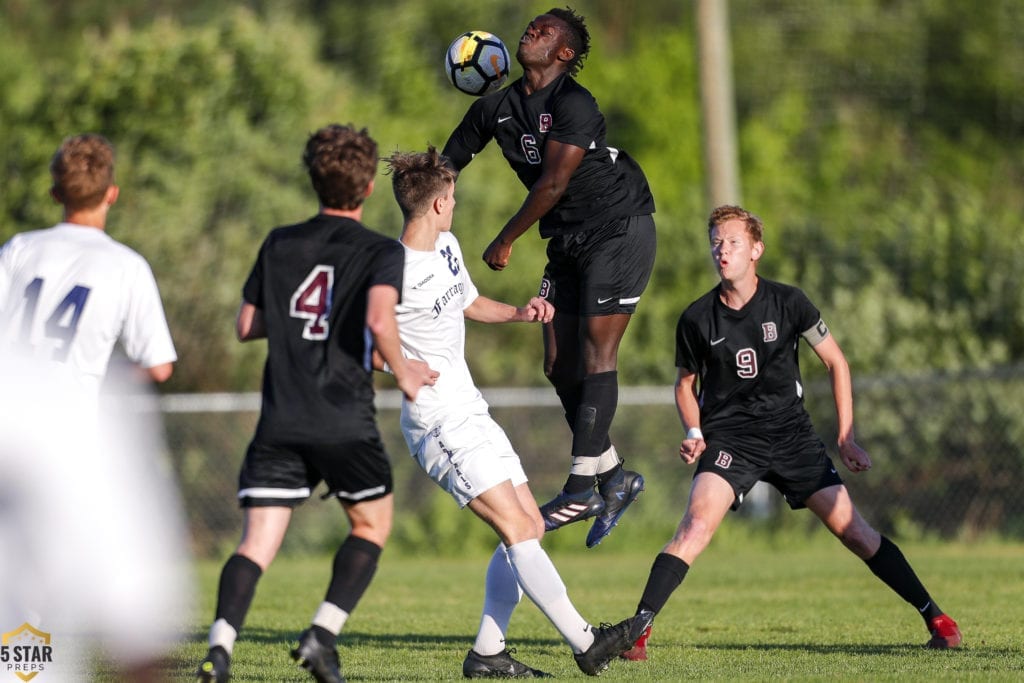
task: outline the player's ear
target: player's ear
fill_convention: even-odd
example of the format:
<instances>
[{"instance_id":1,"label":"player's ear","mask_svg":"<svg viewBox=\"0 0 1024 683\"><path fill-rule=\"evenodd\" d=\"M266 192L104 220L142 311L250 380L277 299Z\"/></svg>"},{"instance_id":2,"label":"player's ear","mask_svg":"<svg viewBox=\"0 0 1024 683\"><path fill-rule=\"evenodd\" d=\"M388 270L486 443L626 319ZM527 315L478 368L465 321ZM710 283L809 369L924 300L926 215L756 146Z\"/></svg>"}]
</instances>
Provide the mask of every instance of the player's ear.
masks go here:
<instances>
[{"instance_id":1,"label":"player's ear","mask_svg":"<svg viewBox=\"0 0 1024 683\"><path fill-rule=\"evenodd\" d=\"M758 241L753 244L752 250L752 256L753 260L758 260L763 254L765 246L763 241Z\"/></svg>"},{"instance_id":2,"label":"player's ear","mask_svg":"<svg viewBox=\"0 0 1024 683\"><path fill-rule=\"evenodd\" d=\"M572 48L565 44L558 52L558 59L563 62L567 63L572 61L575 56L575 52Z\"/></svg>"},{"instance_id":3,"label":"player's ear","mask_svg":"<svg viewBox=\"0 0 1024 683\"><path fill-rule=\"evenodd\" d=\"M375 185L375 181L371 180L368 184L366 190L364 194L364 199L370 197L370 196L374 190Z\"/></svg>"},{"instance_id":4,"label":"player's ear","mask_svg":"<svg viewBox=\"0 0 1024 683\"><path fill-rule=\"evenodd\" d=\"M117 200L119 196L119 186L115 185L112 185L107 188L104 198L104 202L109 206L114 204Z\"/></svg>"}]
</instances>

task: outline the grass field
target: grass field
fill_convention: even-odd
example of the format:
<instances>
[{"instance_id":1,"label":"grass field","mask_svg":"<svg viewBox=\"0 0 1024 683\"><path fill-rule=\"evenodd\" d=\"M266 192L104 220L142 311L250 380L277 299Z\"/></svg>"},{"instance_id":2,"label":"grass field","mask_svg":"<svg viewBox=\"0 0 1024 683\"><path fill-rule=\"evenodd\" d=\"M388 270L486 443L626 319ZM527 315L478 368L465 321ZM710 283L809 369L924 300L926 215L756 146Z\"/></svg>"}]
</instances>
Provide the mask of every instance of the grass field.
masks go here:
<instances>
[{"instance_id":1,"label":"grass field","mask_svg":"<svg viewBox=\"0 0 1024 683\"><path fill-rule=\"evenodd\" d=\"M959 622L966 643L960 650L935 652L921 647L928 637L919 617L833 539L815 534L811 539L758 541L737 536L714 542L656 620L646 663L615 661L601 680L937 680L1021 680L1024 676L1024 546L998 543L962 544L928 543L900 544L937 602ZM399 556L386 551L375 581L346 626L340 646L344 674L351 681L424 681L461 679L461 661L473 641L482 600L482 578L488 557L475 552L471 558ZM233 681L302 681L311 679L288 658L289 642L306 626L326 587L331 557L281 556L261 580L254 604L234 653ZM592 623L618 621L633 613L654 553L616 552L613 538L591 552L552 552L577 607ZM583 678L557 633L526 598L510 624L509 645L518 649L517 657L560 678ZM200 593L193 634L174 657L172 678L186 678L206 652L206 632L213 610L220 561L199 563L197 570Z\"/></svg>"}]
</instances>

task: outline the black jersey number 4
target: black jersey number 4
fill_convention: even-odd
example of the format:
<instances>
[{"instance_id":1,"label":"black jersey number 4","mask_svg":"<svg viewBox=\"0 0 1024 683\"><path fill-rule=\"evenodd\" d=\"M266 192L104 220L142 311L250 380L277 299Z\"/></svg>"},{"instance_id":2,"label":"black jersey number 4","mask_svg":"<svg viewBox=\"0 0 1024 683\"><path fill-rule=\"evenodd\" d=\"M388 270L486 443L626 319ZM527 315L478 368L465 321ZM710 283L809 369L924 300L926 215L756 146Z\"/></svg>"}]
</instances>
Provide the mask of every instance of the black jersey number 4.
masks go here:
<instances>
[{"instance_id":1,"label":"black jersey number 4","mask_svg":"<svg viewBox=\"0 0 1024 683\"><path fill-rule=\"evenodd\" d=\"M334 267L330 265L316 265L292 295L290 305L290 316L306 320L302 335L304 339L317 341L327 339L330 331L329 319L331 307L334 279Z\"/></svg>"}]
</instances>

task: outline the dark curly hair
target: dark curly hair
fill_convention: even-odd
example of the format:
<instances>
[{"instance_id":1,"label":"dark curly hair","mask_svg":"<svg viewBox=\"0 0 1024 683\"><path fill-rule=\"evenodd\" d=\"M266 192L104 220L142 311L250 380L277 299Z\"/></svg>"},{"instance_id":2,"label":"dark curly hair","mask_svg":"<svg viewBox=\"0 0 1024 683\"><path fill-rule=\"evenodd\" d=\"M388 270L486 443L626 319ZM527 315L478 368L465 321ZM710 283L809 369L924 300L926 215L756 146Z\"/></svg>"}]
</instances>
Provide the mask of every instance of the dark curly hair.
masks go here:
<instances>
[{"instance_id":1,"label":"dark curly hair","mask_svg":"<svg viewBox=\"0 0 1024 683\"><path fill-rule=\"evenodd\" d=\"M303 156L303 161L322 206L326 208L352 210L360 206L365 199L370 182L374 179L378 165L377 145L365 128L357 130L351 125L330 124L310 135Z\"/></svg>"},{"instance_id":2,"label":"dark curly hair","mask_svg":"<svg viewBox=\"0 0 1024 683\"><path fill-rule=\"evenodd\" d=\"M579 14L572 8L567 6L565 9L553 8L546 13L555 17L565 23L568 28L565 36L568 46L574 50L574 56L567 66L567 71L573 77L583 68L583 63L590 51L590 35L585 23L585 17Z\"/></svg>"}]
</instances>

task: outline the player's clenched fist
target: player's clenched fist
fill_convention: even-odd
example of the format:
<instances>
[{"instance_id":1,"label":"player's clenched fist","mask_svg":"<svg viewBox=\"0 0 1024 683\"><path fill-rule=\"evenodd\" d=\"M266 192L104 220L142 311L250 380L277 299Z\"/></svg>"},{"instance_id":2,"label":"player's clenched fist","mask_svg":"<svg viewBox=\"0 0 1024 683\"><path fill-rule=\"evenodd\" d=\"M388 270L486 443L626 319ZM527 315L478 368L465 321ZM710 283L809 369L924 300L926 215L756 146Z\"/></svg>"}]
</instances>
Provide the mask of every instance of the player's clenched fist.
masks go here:
<instances>
[{"instance_id":1,"label":"player's clenched fist","mask_svg":"<svg viewBox=\"0 0 1024 683\"><path fill-rule=\"evenodd\" d=\"M682 460L689 464L693 464L700 456L706 448L706 444L703 438L687 438L682 441L679 452Z\"/></svg>"},{"instance_id":2,"label":"player's clenched fist","mask_svg":"<svg viewBox=\"0 0 1024 683\"><path fill-rule=\"evenodd\" d=\"M552 320L555 310L553 305L543 297L535 296L528 303L524 308L525 321L532 322L548 323Z\"/></svg>"}]
</instances>

